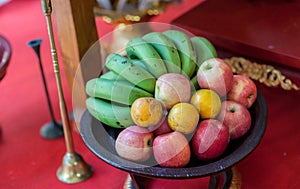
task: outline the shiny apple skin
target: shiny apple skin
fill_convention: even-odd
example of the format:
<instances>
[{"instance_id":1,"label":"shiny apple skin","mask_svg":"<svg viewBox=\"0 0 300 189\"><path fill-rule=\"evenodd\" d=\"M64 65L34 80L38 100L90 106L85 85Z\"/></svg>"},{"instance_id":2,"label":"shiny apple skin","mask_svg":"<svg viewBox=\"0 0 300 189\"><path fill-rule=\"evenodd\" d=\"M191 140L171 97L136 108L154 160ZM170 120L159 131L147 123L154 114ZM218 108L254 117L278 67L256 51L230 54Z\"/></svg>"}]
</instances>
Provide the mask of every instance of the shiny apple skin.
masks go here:
<instances>
[{"instance_id":1,"label":"shiny apple skin","mask_svg":"<svg viewBox=\"0 0 300 189\"><path fill-rule=\"evenodd\" d=\"M257 97L257 89L255 83L249 77L242 75L234 75L233 79L233 83L231 89L227 95L227 99L230 100L232 100L238 102L243 105L247 108L250 108L253 104L255 101Z\"/></svg>"},{"instance_id":2,"label":"shiny apple skin","mask_svg":"<svg viewBox=\"0 0 300 189\"><path fill-rule=\"evenodd\" d=\"M181 133L177 131L173 131L173 132L165 134L158 136L154 139L153 145L153 149L154 157L158 164L162 167L183 167L187 165L189 163L191 155L191 150L188 142L185 136Z\"/></svg>"},{"instance_id":3,"label":"shiny apple skin","mask_svg":"<svg viewBox=\"0 0 300 189\"><path fill-rule=\"evenodd\" d=\"M232 85L233 77L233 73L231 68L228 63L227 63L223 60L219 58L212 58L203 62L199 68L197 74L197 80L200 87L202 88L214 90L220 97L224 97L230 90Z\"/></svg>"},{"instance_id":4,"label":"shiny apple skin","mask_svg":"<svg viewBox=\"0 0 300 189\"><path fill-rule=\"evenodd\" d=\"M248 109L243 105L237 102L229 100L222 102L221 109L221 110L218 116L218 120L222 122L229 128L230 138L232 139L236 139L241 137L247 133L251 126L251 115Z\"/></svg>"},{"instance_id":5,"label":"shiny apple skin","mask_svg":"<svg viewBox=\"0 0 300 189\"><path fill-rule=\"evenodd\" d=\"M195 133L194 134L191 143L193 152L198 159L201 160L207 161L215 159L222 155L226 149L228 145L230 140L229 131L228 127L221 122L215 119L207 119L200 122Z\"/></svg>"},{"instance_id":6,"label":"shiny apple skin","mask_svg":"<svg viewBox=\"0 0 300 189\"><path fill-rule=\"evenodd\" d=\"M191 87L189 79L188 79L184 76L180 74L174 73L168 73L159 77L156 82L155 91L155 98L162 101L167 109L171 109L174 105L180 102L187 102L190 100L191 92Z\"/></svg>"},{"instance_id":7,"label":"shiny apple skin","mask_svg":"<svg viewBox=\"0 0 300 189\"><path fill-rule=\"evenodd\" d=\"M120 132L115 142L115 148L118 155L125 159L130 160L136 162L143 162L147 160L151 157L153 151L152 149L152 145L154 137L152 132L151 132L146 128L140 127L135 125L126 128Z\"/></svg>"}]
</instances>

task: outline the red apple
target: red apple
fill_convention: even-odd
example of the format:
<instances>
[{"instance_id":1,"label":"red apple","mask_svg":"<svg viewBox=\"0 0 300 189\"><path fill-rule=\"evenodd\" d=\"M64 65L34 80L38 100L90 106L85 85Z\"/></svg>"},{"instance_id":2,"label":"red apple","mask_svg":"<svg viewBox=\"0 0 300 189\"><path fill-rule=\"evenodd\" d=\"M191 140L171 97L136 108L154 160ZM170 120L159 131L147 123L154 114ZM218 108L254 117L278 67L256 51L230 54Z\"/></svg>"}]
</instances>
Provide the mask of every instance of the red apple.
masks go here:
<instances>
[{"instance_id":1,"label":"red apple","mask_svg":"<svg viewBox=\"0 0 300 189\"><path fill-rule=\"evenodd\" d=\"M155 136L156 136L172 132L173 131L170 127L168 123L168 119L167 116L165 116L162 122L158 127L153 127L156 128L152 131L154 135ZM152 128L147 128L151 131Z\"/></svg>"},{"instance_id":2,"label":"red apple","mask_svg":"<svg viewBox=\"0 0 300 189\"><path fill-rule=\"evenodd\" d=\"M230 137L231 139L235 139L239 138L245 134L249 129L251 125L251 117L250 113L246 107L239 103L234 101L228 101L230 100L222 102L221 110L219 114L217 119L220 121L229 128Z\"/></svg>"},{"instance_id":3,"label":"red apple","mask_svg":"<svg viewBox=\"0 0 300 189\"><path fill-rule=\"evenodd\" d=\"M169 109L174 105L180 102L188 102L190 98L191 94L191 87L189 79L188 79L184 76L180 74L174 73L168 73L159 77L156 82L155 91L155 98L160 100L164 103L166 108Z\"/></svg>"},{"instance_id":4,"label":"red apple","mask_svg":"<svg viewBox=\"0 0 300 189\"><path fill-rule=\"evenodd\" d=\"M157 136L154 140L153 145L153 149L154 157L158 164L163 167L182 167L186 166L189 162L190 160L191 152L189 144L186 138L182 133L175 131L173 131L173 132Z\"/></svg>"},{"instance_id":5,"label":"red apple","mask_svg":"<svg viewBox=\"0 0 300 189\"><path fill-rule=\"evenodd\" d=\"M224 60L217 58L212 58L203 62L200 66L197 73L197 80L200 87L203 88L214 90L220 97L224 97L229 91L231 89L233 77L233 73L231 68Z\"/></svg>"},{"instance_id":6,"label":"red apple","mask_svg":"<svg viewBox=\"0 0 300 189\"><path fill-rule=\"evenodd\" d=\"M192 138L192 146L193 152L199 160L212 160L218 157L223 154L227 147L230 139L229 135L229 131L228 127L221 122L217 120L213 119L208 119L201 121L198 126L197 129Z\"/></svg>"},{"instance_id":7,"label":"red apple","mask_svg":"<svg viewBox=\"0 0 300 189\"><path fill-rule=\"evenodd\" d=\"M233 100L242 104L246 107L248 108L252 106L257 97L257 89L255 84L249 77L242 75L234 75L233 80L232 88L231 89L227 95L227 99L229 100Z\"/></svg>"},{"instance_id":8,"label":"red apple","mask_svg":"<svg viewBox=\"0 0 300 189\"><path fill-rule=\"evenodd\" d=\"M134 161L137 162L143 162L149 159L152 154L152 152L153 134L146 128L141 127L137 126L134 125L126 128L120 132L115 142L115 148L118 155L128 160Z\"/></svg>"}]
</instances>

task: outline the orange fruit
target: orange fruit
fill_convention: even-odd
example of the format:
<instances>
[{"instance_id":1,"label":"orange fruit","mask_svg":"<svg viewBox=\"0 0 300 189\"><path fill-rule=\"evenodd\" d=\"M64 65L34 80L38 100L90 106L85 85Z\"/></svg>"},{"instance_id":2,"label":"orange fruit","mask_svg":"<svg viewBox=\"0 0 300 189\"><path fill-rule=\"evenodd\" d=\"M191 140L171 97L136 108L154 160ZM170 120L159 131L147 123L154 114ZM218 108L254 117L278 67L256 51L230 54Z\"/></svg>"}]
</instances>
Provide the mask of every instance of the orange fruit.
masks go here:
<instances>
[{"instance_id":1,"label":"orange fruit","mask_svg":"<svg viewBox=\"0 0 300 189\"><path fill-rule=\"evenodd\" d=\"M184 134L188 134L192 133L197 126L199 121L199 114L197 110L192 104L188 103L179 103L177 104L176 104L170 109L168 117L168 123L171 129L175 131L178 131Z\"/></svg>"},{"instance_id":2,"label":"orange fruit","mask_svg":"<svg viewBox=\"0 0 300 189\"><path fill-rule=\"evenodd\" d=\"M197 90L192 96L190 102L196 107L199 112L201 118L205 119L210 118L214 118L219 114L221 107L221 100L218 94L212 90L208 89L199 89L201 90Z\"/></svg>"},{"instance_id":3,"label":"orange fruit","mask_svg":"<svg viewBox=\"0 0 300 189\"><path fill-rule=\"evenodd\" d=\"M131 107L131 116L134 123L139 126L144 127L148 127L158 125L162 120L166 113L166 112L165 108L161 102L156 99L152 97L142 97L137 99L133 102L133 103Z\"/></svg>"}]
</instances>

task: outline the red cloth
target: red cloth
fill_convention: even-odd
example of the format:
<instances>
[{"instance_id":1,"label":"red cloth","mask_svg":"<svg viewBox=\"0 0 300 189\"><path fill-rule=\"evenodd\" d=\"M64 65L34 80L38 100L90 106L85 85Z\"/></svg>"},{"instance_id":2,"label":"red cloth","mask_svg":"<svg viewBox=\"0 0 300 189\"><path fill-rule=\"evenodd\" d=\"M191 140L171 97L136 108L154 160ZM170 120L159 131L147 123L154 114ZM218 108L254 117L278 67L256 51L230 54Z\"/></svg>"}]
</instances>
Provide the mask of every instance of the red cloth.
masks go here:
<instances>
[{"instance_id":1,"label":"red cloth","mask_svg":"<svg viewBox=\"0 0 300 189\"><path fill-rule=\"evenodd\" d=\"M28 41L37 38L42 38L41 54L55 115L59 119L58 97L53 70L46 24L41 8L39 0L20 1L15 0L0 8L0 34L8 38L12 45L13 51L11 62L5 77L0 83L0 122L2 129L2 136L0 140L0 188L20 189L25 188L37 189L44 188L86 188L119 189L123 188L127 173L110 166L93 155L83 142L77 133L73 133L75 148L94 169L94 173L92 177L84 182L71 185L65 184L57 180L56 171L62 162L62 158L65 153L65 146L64 139L46 140L39 135L39 130L41 126L49 121L49 113L36 58L32 50L26 45ZM300 153L299 149L300 137L299 117L300 107L300 91L285 91L279 88L269 88L258 84L266 99L269 111L267 132L256 150L236 166L242 175L243 188L248 189L266 188L279 189L287 188L292 189L300 188ZM208 178L201 178L193 180L182 181L164 180L156 180L147 183L151 189L179 188L205 188L208 183ZM174 10L180 9L187 10L188 5L169 8L177 14L167 13L167 17L159 16L153 21L161 20L165 22L180 14ZM72 108L71 96L62 70L62 79L68 110ZM300 72L289 72L293 79L300 87ZM101 30L100 36L109 31L108 26L105 30Z\"/></svg>"}]
</instances>

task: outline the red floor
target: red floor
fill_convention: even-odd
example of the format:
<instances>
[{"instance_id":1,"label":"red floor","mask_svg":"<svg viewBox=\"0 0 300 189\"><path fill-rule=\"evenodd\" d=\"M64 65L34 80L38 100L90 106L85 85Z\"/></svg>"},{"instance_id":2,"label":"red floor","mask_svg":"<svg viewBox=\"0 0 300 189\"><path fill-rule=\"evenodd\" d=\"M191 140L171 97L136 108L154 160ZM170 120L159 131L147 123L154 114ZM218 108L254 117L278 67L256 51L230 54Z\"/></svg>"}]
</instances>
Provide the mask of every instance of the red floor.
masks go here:
<instances>
[{"instance_id":1,"label":"red floor","mask_svg":"<svg viewBox=\"0 0 300 189\"><path fill-rule=\"evenodd\" d=\"M40 127L49 121L49 115L45 96L36 58L32 50L25 44L31 40L40 37L43 41L41 48L41 54L55 115L59 119L59 110L57 93L50 52L45 18L42 13L39 0L14 0L0 8L0 34L7 37L11 43L13 50L11 62L6 76L0 83L0 122L2 129L2 135L0 141L0 188L6 189L39 188L83 188L122 189L128 173L123 172L104 163L92 154L83 143L78 133L73 132L75 148L94 169L93 177L84 182L70 185L57 181L56 172L62 162L62 158L65 153L65 146L64 139L48 140L42 138L39 134ZM266 188L279 189L293 189L300 188L300 152L298 144L300 143L300 126L299 122L300 102L300 91L287 91L277 88L268 88L258 84L266 99L269 111L268 118L268 126L264 137L257 149L245 159L236 166L242 175L243 188L248 189ZM157 180L148 184L150 189L176 188L205 188L208 182L208 177L195 180L177 181ZM69 112L72 108L72 102L66 81L62 71L63 85ZM168 12L166 17L159 16L154 21L168 22L179 14L174 8L173 13ZM290 77L300 86L300 71L292 71ZM98 33L102 35L109 31L112 27L108 25ZM188 5L180 7L187 10Z\"/></svg>"}]
</instances>

